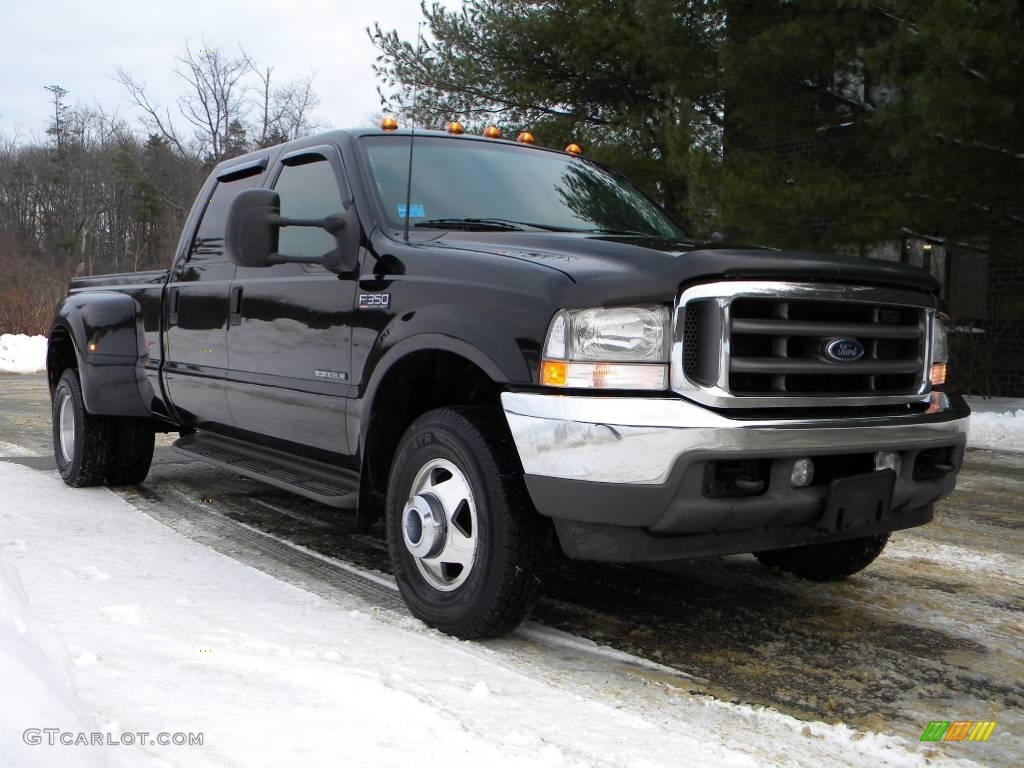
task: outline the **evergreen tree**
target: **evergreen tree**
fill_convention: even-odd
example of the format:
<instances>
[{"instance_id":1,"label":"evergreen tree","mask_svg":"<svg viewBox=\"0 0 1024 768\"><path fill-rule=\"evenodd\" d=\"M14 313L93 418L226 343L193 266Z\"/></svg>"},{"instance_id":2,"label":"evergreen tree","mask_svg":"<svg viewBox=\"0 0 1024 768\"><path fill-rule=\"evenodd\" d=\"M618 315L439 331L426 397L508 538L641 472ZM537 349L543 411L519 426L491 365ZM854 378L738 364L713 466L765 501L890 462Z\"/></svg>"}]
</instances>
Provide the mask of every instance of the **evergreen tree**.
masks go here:
<instances>
[{"instance_id":1,"label":"evergreen tree","mask_svg":"<svg viewBox=\"0 0 1024 768\"><path fill-rule=\"evenodd\" d=\"M380 52L377 67L384 107L435 129L458 117L477 127L496 121L509 133L529 127L543 144L560 145L572 137L587 146L589 155L613 163L644 186L699 235L723 226L732 237L783 246L866 248L876 241L898 238L901 229L985 243L1024 224L1020 202L1024 188L1024 78L1022 4L1017 0L721 0L468 0L458 12L436 5L422 7L428 31L423 48L377 26L369 34ZM1015 247L1016 236L1004 236L1005 247Z\"/></svg>"},{"instance_id":2,"label":"evergreen tree","mask_svg":"<svg viewBox=\"0 0 1024 768\"><path fill-rule=\"evenodd\" d=\"M54 111L54 115L47 127L46 133L52 137L58 156L62 153L67 131L67 119L69 107L65 100L69 91L61 86L56 84L43 87L51 93Z\"/></svg>"},{"instance_id":3,"label":"evergreen tree","mask_svg":"<svg viewBox=\"0 0 1024 768\"><path fill-rule=\"evenodd\" d=\"M897 237L902 228L956 240L982 240L1006 223L1020 225L1019 202L1024 186L1024 105L1021 4L1015 0L944 0L927 3L893 0L886 4L837 0L733 0L729 10L729 33L724 55L728 99L725 161L722 196L725 226L750 237L780 245L824 246L860 244Z\"/></svg>"},{"instance_id":4,"label":"evergreen tree","mask_svg":"<svg viewBox=\"0 0 1024 768\"><path fill-rule=\"evenodd\" d=\"M583 145L590 156L613 163L658 198L689 228L706 229L709 209L706 178L716 170L722 124L722 89L718 56L724 31L724 17L718 2L695 0L561 0L470 0L457 12L436 4L422 9L430 32L422 47L378 26L370 30L371 39L381 52L377 67L385 108L427 127L441 128L448 120L460 119L478 128L495 121L508 136L528 128L541 143L560 147L572 140Z\"/></svg>"}]
</instances>

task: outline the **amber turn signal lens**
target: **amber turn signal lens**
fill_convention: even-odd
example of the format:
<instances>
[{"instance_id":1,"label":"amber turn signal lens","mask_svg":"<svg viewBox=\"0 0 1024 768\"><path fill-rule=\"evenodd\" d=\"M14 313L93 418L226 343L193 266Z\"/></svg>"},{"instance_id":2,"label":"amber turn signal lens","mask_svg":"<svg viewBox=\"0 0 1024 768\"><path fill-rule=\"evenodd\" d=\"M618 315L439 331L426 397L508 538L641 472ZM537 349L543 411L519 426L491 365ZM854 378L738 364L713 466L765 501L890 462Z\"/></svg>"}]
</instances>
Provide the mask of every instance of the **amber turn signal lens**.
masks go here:
<instances>
[{"instance_id":1,"label":"amber turn signal lens","mask_svg":"<svg viewBox=\"0 0 1024 768\"><path fill-rule=\"evenodd\" d=\"M447 123L447 132L451 134L458 135L463 134L465 130L463 125L457 121L452 121Z\"/></svg>"},{"instance_id":2,"label":"amber turn signal lens","mask_svg":"<svg viewBox=\"0 0 1024 768\"><path fill-rule=\"evenodd\" d=\"M488 126L483 130L483 135L488 138L495 139L501 138L501 131L495 126Z\"/></svg>"},{"instance_id":3,"label":"amber turn signal lens","mask_svg":"<svg viewBox=\"0 0 1024 768\"><path fill-rule=\"evenodd\" d=\"M90 351L96 351L97 347L96 343L91 341L88 345L89 352Z\"/></svg>"},{"instance_id":4,"label":"amber turn signal lens","mask_svg":"<svg viewBox=\"0 0 1024 768\"><path fill-rule=\"evenodd\" d=\"M933 387L944 385L947 377L947 363L943 362L938 363L932 363L930 371L930 382Z\"/></svg>"},{"instance_id":5,"label":"amber turn signal lens","mask_svg":"<svg viewBox=\"0 0 1024 768\"><path fill-rule=\"evenodd\" d=\"M533 144L535 141L533 134L527 131L523 131L518 134L517 139L518 142L528 144Z\"/></svg>"},{"instance_id":6,"label":"amber turn signal lens","mask_svg":"<svg viewBox=\"0 0 1024 768\"><path fill-rule=\"evenodd\" d=\"M583 150L577 143L571 143L566 146L565 151L568 153L576 155L581 155Z\"/></svg>"},{"instance_id":7,"label":"amber turn signal lens","mask_svg":"<svg viewBox=\"0 0 1024 768\"><path fill-rule=\"evenodd\" d=\"M562 361L544 361L542 367L541 383L548 386L565 386L567 381L567 363Z\"/></svg>"},{"instance_id":8,"label":"amber turn signal lens","mask_svg":"<svg viewBox=\"0 0 1024 768\"><path fill-rule=\"evenodd\" d=\"M381 121L380 127L386 131L390 131L395 130L399 127L396 119L392 117L384 117Z\"/></svg>"}]
</instances>

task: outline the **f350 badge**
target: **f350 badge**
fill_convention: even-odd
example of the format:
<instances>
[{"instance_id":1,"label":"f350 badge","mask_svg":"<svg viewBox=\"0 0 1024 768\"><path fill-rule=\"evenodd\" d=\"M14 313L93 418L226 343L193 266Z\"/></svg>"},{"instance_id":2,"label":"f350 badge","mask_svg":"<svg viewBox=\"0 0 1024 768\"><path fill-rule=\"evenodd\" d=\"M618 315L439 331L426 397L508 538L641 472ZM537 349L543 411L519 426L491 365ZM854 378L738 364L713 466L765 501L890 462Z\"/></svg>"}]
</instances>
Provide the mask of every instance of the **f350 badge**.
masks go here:
<instances>
[{"instance_id":1,"label":"f350 badge","mask_svg":"<svg viewBox=\"0 0 1024 768\"><path fill-rule=\"evenodd\" d=\"M371 294L359 294L358 308L366 310L387 310L390 306L390 300L391 298L389 293L375 293Z\"/></svg>"}]
</instances>

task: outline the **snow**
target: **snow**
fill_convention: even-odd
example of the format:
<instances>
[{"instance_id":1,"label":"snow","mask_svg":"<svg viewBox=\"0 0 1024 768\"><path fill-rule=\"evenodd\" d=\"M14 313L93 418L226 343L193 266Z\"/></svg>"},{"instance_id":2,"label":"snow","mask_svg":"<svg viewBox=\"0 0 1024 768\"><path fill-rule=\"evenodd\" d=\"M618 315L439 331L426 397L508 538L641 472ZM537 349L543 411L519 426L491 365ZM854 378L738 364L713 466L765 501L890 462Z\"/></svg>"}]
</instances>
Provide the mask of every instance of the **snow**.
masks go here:
<instances>
[{"instance_id":1,"label":"snow","mask_svg":"<svg viewBox=\"0 0 1024 768\"><path fill-rule=\"evenodd\" d=\"M1024 399L966 397L972 410L968 447L1007 451L1024 452Z\"/></svg>"},{"instance_id":2,"label":"snow","mask_svg":"<svg viewBox=\"0 0 1024 768\"><path fill-rule=\"evenodd\" d=\"M55 475L0 461L2 556L0 619L0 765L225 766L335 765L402 766L418 763L457 766L669 766L685 762L704 766L807 765L922 765L947 763L945 756L916 743L838 725L804 722L774 711L687 694L624 670L636 658L536 625L492 643L466 643L443 636L404 614L399 615L352 595L315 593L270 576L160 524L105 488L69 490ZM20 733L30 726L112 734L113 747L23 745ZM117 744L121 733L203 733L204 745ZM576 671L592 666L591 684L581 685ZM10 564L20 571L23 591Z\"/></svg>"},{"instance_id":3,"label":"snow","mask_svg":"<svg viewBox=\"0 0 1024 768\"><path fill-rule=\"evenodd\" d=\"M45 370L47 347L47 340L45 336L30 336L23 334L6 334L0 334L0 373L33 373Z\"/></svg>"},{"instance_id":4,"label":"snow","mask_svg":"<svg viewBox=\"0 0 1024 768\"><path fill-rule=\"evenodd\" d=\"M0 458L27 457L37 457L40 455L36 452L18 445L0 440Z\"/></svg>"},{"instance_id":5,"label":"snow","mask_svg":"<svg viewBox=\"0 0 1024 768\"><path fill-rule=\"evenodd\" d=\"M33 614L18 575L5 559L3 550L24 551L25 542L11 539L0 548L0 676L4 692L0 700L0 763L6 765L7 751L13 743L23 744L22 735L27 728L56 728L72 732L91 732L97 729L74 686L72 657L62 638L44 624ZM62 756L62 766L104 766L103 755L90 750L78 750ZM18 766L53 766L53 755L36 746L34 749L18 748Z\"/></svg>"}]
</instances>

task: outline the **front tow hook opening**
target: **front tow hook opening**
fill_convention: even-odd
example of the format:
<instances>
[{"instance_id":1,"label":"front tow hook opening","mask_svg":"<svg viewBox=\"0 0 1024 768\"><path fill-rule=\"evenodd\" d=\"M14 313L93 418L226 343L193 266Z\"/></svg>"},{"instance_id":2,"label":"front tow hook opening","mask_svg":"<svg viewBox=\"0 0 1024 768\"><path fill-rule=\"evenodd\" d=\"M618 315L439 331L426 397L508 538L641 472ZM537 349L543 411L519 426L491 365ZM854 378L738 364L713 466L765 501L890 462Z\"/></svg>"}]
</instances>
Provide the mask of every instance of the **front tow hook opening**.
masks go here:
<instances>
[{"instance_id":1,"label":"front tow hook opening","mask_svg":"<svg viewBox=\"0 0 1024 768\"><path fill-rule=\"evenodd\" d=\"M736 461L714 461L706 463L702 485L703 495L708 498L744 497L761 495L767 490L770 467L770 461L756 460L740 460Z\"/></svg>"}]
</instances>

